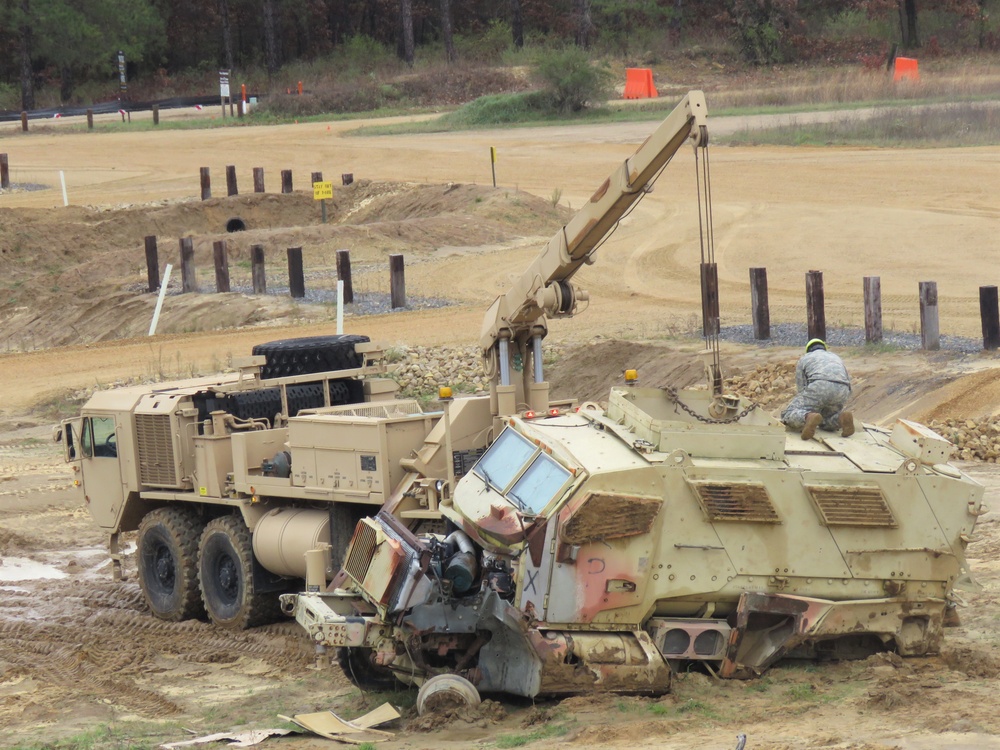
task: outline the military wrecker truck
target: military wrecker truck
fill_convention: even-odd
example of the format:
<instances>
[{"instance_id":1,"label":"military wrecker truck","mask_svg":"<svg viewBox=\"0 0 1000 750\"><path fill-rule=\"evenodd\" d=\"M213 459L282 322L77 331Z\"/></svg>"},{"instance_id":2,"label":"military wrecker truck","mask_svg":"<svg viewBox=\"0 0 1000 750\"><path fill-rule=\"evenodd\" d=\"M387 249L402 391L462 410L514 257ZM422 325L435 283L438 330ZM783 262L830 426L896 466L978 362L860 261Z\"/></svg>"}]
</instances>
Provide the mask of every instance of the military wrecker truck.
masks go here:
<instances>
[{"instance_id":1,"label":"military wrecker truck","mask_svg":"<svg viewBox=\"0 0 1000 750\"><path fill-rule=\"evenodd\" d=\"M480 341L490 394L453 399L444 387L438 412L395 397L375 345L362 341L329 343L355 349L347 369L312 365L293 373L284 350L295 341L267 344L235 375L99 393L85 406L82 418L63 423L62 438L93 516L109 533L114 557L119 533L137 528L139 580L154 615L174 619L206 613L221 626L246 627L271 615L275 600L304 627L321 653L333 648L348 678L368 688L403 683L419 686L418 709L444 696L475 703L480 691L532 696L601 691L656 694L669 691L671 670L692 662L725 678L758 675L783 656L859 658L883 649L910 655L936 652L956 586L972 579L963 553L981 507L982 488L949 463L951 444L924 426L900 419L890 430L867 425L848 439L821 432L806 442L744 399L723 394L713 262L703 263L707 389L642 388L630 369L604 404L551 400L542 366L548 319L581 313L589 296L569 282L685 144L695 153L703 247L712 244L706 106L703 94L693 90L611 176L486 313ZM318 400L301 406L291 389L305 387ZM238 406L247 399L268 403L251 413Z\"/></svg>"}]
</instances>

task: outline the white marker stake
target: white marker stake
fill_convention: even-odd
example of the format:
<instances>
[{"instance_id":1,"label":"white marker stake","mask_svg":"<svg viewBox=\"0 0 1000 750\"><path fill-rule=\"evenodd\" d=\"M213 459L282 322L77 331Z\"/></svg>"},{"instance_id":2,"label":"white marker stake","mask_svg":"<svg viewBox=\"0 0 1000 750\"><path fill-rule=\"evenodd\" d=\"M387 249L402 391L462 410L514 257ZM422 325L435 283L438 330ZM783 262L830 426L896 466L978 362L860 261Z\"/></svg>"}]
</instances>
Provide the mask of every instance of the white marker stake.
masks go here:
<instances>
[{"instance_id":1,"label":"white marker stake","mask_svg":"<svg viewBox=\"0 0 1000 750\"><path fill-rule=\"evenodd\" d=\"M344 280L338 280L337 285L337 317L336 330L338 335L343 334L343 317L344 295Z\"/></svg>"},{"instance_id":2,"label":"white marker stake","mask_svg":"<svg viewBox=\"0 0 1000 750\"><path fill-rule=\"evenodd\" d=\"M66 184L65 178L64 171L60 170L60 177L64 207L68 207L69 204L68 199Z\"/></svg>"},{"instance_id":3,"label":"white marker stake","mask_svg":"<svg viewBox=\"0 0 1000 750\"><path fill-rule=\"evenodd\" d=\"M169 280L172 268L172 264L167 264L164 273L159 292L157 301L148 334L148 336L153 336L155 333Z\"/></svg>"}]
</instances>

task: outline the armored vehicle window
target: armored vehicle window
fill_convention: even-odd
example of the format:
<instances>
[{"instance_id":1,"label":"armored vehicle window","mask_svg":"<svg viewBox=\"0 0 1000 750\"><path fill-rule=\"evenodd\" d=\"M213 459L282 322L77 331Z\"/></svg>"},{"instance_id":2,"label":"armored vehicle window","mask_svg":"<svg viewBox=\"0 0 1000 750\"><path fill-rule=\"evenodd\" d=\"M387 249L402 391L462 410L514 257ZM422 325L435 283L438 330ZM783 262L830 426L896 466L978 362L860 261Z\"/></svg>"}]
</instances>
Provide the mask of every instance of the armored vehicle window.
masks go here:
<instances>
[{"instance_id":1,"label":"armored vehicle window","mask_svg":"<svg viewBox=\"0 0 1000 750\"><path fill-rule=\"evenodd\" d=\"M536 451L536 446L514 430L505 429L473 468L474 473L502 493L520 472L527 461Z\"/></svg>"},{"instance_id":2,"label":"armored vehicle window","mask_svg":"<svg viewBox=\"0 0 1000 750\"><path fill-rule=\"evenodd\" d=\"M538 514L557 494L565 485L572 474L546 454L541 453L526 470L509 493L509 497L517 502L522 508Z\"/></svg>"},{"instance_id":3,"label":"armored vehicle window","mask_svg":"<svg viewBox=\"0 0 1000 750\"><path fill-rule=\"evenodd\" d=\"M91 417L90 422L92 427L93 453L94 457L117 457L117 450L114 417ZM85 439L89 433L85 429Z\"/></svg>"}]
</instances>

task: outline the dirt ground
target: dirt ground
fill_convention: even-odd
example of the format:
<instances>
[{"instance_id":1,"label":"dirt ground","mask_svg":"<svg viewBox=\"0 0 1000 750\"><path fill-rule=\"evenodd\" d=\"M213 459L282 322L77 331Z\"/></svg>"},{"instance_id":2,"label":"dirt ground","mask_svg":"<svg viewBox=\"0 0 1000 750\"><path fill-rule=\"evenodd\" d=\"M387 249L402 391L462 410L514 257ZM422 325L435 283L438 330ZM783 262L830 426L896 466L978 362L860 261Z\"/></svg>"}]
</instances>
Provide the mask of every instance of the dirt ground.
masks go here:
<instances>
[{"instance_id":1,"label":"dirt ground","mask_svg":"<svg viewBox=\"0 0 1000 750\"><path fill-rule=\"evenodd\" d=\"M343 135L359 123L315 123L275 127L117 134L1 131L0 150L9 154L14 185L39 184L48 189L0 194L0 727L0 746L139 747L244 726L279 725L276 714L333 708L350 717L384 698L358 694L335 669L313 670L313 654L291 622L231 635L202 623L166 624L151 618L141 603L131 563L125 583L113 584L104 540L75 501L65 466L49 441L51 421L74 397L115 383L214 370L263 340L333 332L329 298L293 303L281 294L169 295L157 337L144 338L155 299L144 292L143 236L159 236L162 262L175 261L178 236L194 235L201 286L212 289L212 241L227 238L234 287L249 282L248 246L265 244L270 282L279 287L285 247L304 246L308 289L330 292L335 249L351 248L359 291L373 301L386 291L386 254L405 252L411 311L348 317L347 329L385 342L428 345L475 342L487 303L653 127L643 124L535 128L441 135L358 138ZM861 323L861 277L880 274L886 327L916 330L918 280L939 282L942 333L979 335L978 290L995 237L1000 149L906 150L718 148L712 150L714 209L723 324L749 322L748 267L768 267L772 321L803 321L805 271L824 270L829 325ZM1000 515L983 515L968 553L983 591L969 594L961 627L949 630L941 657L781 667L755 683L715 683L700 675L684 675L665 700L588 696L557 702L490 704L478 714L417 722L409 708L389 748L462 748L472 746L730 748L743 731L752 750L1000 748L1000 720L992 709L1000 680ZM551 336L570 352L550 370L556 390L598 399L625 365L638 367L645 384L693 382L699 374L686 333L698 308L698 222L690 155L684 151L578 280L593 296L586 314L551 324ZM993 356L877 351L850 355L858 414L867 422L977 416L1000 412L1000 371ZM281 169L293 169L298 187L310 171L354 172L358 184L338 191L325 226L309 196L250 195L197 202L198 167L211 166L219 196L226 164L236 164L244 192L253 166L263 166L271 190ZM734 369L796 356L792 350L754 351L727 345L723 364ZM997 508L1000 473L992 464L963 467L987 486L987 503ZM267 741L273 747L319 748L327 742L293 737ZM226 236L222 226L234 215L247 220L247 232ZM499 191L489 186L490 145L497 146ZM71 207L62 208L58 171L65 170ZM744 126L721 118L716 130ZM412 694L390 698L412 706Z\"/></svg>"}]
</instances>

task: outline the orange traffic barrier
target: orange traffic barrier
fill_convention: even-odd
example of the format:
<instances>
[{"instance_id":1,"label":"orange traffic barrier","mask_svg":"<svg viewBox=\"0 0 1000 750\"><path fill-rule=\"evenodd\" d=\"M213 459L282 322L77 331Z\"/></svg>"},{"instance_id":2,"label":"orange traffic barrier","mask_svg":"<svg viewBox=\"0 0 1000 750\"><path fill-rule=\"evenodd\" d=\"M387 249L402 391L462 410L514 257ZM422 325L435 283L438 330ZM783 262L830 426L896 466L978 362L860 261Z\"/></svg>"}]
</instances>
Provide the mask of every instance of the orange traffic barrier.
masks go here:
<instances>
[{"instance_id":1,"label":"orange traffic barrier","mask_svg":"<svg viewBox=\"0 0 1000 750\"><path fill-rule=\"evenodd\" d=\"M626 68L626 83L623 98L629 99L652 98L659 96L653 82L652 69Z\"/></svg>"},{"instance_id":2,"label":"orange traffic barrier","mask_svg":"<svg viewBox=\"0 0 1000 750\"><path fill-rule=\"evenodd\" d=\"M896 57L894 63L894 72L893 81L907 80L918 83L920 79L917 59L900 57Z\"/></svg>"}]
</instances>

